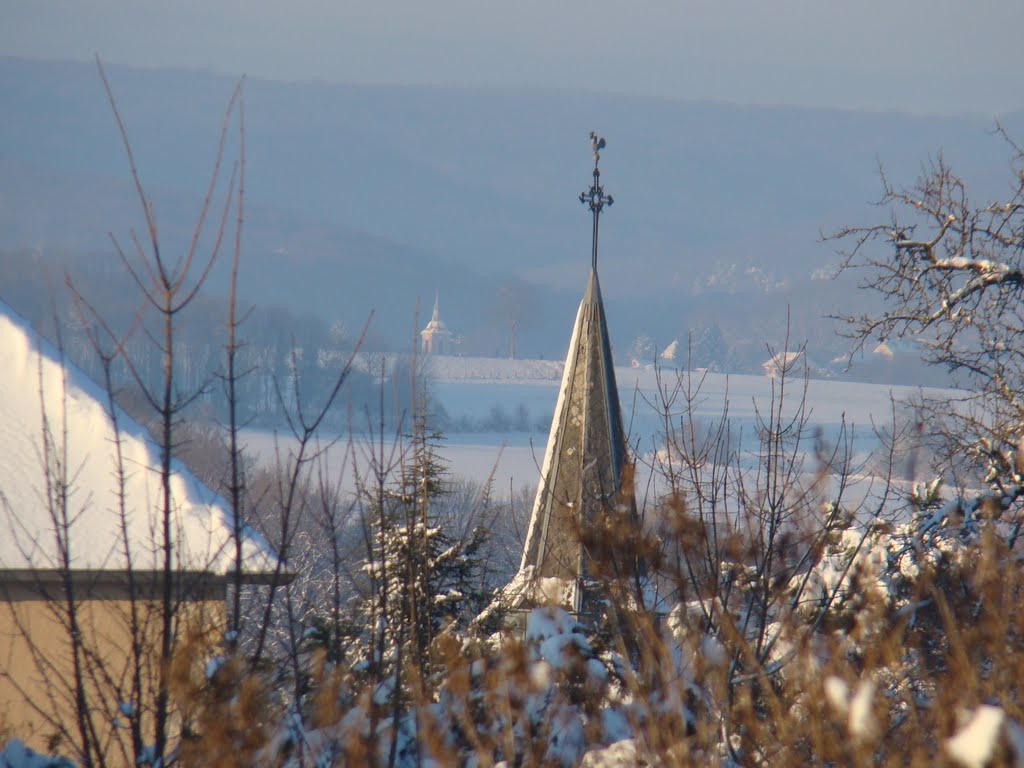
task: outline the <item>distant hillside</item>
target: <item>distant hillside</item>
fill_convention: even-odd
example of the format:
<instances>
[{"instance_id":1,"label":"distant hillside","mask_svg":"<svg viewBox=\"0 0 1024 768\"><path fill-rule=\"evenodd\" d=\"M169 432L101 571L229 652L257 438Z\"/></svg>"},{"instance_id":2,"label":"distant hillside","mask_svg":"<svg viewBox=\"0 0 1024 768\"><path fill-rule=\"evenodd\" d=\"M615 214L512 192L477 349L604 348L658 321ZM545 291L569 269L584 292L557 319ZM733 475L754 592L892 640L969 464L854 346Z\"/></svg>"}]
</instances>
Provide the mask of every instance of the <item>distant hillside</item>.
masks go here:
<instances>
[{"instance_id":1,"label":"distant hillside","mask_svg":"<svg viewBox=\"0 0 1024 768\"><path fill-rule=\"evenodd\" d=\"M613 336L620 349L646 334L661 348L695 330L720 344L721 365L754 366L768 344L781 344L789 304L795 338L811 337L823 361L842 351L820 315L863 300L851 287L820 279L834 262L831 246L818 243L819 232L873 215L866 203L878 197L877 162L884 163L894 179L910 182L929 154L939 151L983 190L1000 189L1007 152L982 119L680 103L583 92L372 87L252 81L246 84L248 214L243 292L258 303L275 303L353 326L373 307L380 339L399 347L411 336L415 299L428 304L440 289L444 318L475 354L503 354L509 349L507 303L524 309L518 346L521 354L555 356L563 352L589 255L589 225L576 195L590 183L586 132L596 128L609 137L602 177L616 200L602 229L602 276ZM107 231L124 235L138 219L119 140L94 66L0 58L0 248L55 251L92 260L109 250ZM135 70L111 66L109 76L134 144L139 165L170 244L183 243L205 180L232 79L198 72ZM1024 115L1002 116L1010 133L1024 134Z\"/></svg>"}]
</instances>

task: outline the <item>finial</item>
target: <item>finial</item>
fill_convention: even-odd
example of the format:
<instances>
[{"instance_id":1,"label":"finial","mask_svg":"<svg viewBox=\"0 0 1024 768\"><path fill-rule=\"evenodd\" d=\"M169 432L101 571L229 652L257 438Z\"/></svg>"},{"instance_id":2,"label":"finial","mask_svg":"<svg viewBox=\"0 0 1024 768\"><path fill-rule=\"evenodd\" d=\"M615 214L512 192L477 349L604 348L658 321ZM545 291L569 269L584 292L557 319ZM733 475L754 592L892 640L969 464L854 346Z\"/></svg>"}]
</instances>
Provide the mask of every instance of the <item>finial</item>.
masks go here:
<instances>
[{"instance_id":1,"label":"finial","mask_svg":"<svg viewBox=\"0 0 1024 768\"><path fill-rule=\"evenodd\" d=\"M600 156L599 152L606 147L606 140L602 137L598 137L594 131L590 131L590 136L595 165L595 169L599 162Z\"/></svg>"},{"instance_id":2,"label":"finial","mask_svg":"<svg viewBox=\"0 0 1024 768\"><path fill-rule=\"evenodd\" d=\"M603 137L599 137L594 131L590 131L590 138L594 159L593 181L592 185L588 191L580 194L579 199L582 204L587 204L593 216L592 257L592 269L596 271L597 265L599 218L601 212L606 203L609 207L615 202L611 195L605 195L603 188L600 183L600 172L599 168L600 152L608 145Z\"/></svg>"}]
</instances>

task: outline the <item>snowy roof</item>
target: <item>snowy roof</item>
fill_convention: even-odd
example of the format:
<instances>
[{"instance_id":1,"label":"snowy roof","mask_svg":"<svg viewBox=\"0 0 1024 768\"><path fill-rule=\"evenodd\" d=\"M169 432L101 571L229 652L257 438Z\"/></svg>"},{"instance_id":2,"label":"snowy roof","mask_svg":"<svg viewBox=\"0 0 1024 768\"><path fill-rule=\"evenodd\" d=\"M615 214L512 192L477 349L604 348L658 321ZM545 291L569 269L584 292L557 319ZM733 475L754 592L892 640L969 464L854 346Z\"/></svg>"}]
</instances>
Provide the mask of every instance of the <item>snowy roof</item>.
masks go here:
<instances>
[{"instance_id":1,"label":"snowy roof","mask_svg":"<svg viewBox=\"0 0 1024 768\"><path fill-rule=\"evenodd\" d=\"M159 472L160 450L146 431L118 408L116 412L125 474L124 498L126 524L122 532L117 474L117 435L105 392L80 369L62 362L60 353L31 329L28 323L0 300L0 510L0 571L44 570L60 568L60 545L50 484L65 466L68 480L67 525L71 568L77 571L124 571L129 567L126 544L134 571L162 570L159 505L161 497ZM175 570L226 574L234 567L233 520L231 508L176 460L172 464L172 482ZM244 569L251 575L271 573L277 564L276 557L260 536L247 528L243 544Z\"/></svg>"},{"instance_id":2,"label":"snowy roof","mask_svg":"<svg viewBox=\"0 0 1024 768\"><path fill-rule=\"evenodd\" d=\"M803 350L787 350L789 351L779 352L774 354L767 360L762 363L762 368L769 376L773 376L780 372L797 361L803 354Z\"/></svg>"}]
</instances>

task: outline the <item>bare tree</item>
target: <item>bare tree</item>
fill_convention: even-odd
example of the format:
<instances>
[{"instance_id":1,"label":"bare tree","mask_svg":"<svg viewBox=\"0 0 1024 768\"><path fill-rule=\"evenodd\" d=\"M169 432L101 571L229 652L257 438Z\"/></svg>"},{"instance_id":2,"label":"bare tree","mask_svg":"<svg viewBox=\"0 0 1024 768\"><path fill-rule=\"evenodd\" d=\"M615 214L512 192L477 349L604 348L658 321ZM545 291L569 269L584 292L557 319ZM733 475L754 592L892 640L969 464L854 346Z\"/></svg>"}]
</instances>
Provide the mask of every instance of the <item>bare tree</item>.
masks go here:
<instances>
[{"instance_id":1,"label":"bare tree","mask_svg":"<svg viewBox=\"0 0 1024 768\"><path fill-rule=\"evenodd\" d=\"M509 280L500 286L496 300L494 311L506 328L508 336L508 355L510 359L516 359L518 355L518 346L519 334L523 327L535 323L539 307L534 290L525 282L518 280Z\"/></svg>"},{"instance_id":2,"label":"bare tree","mask_svg":"<svg viewBox=\"0 0 1024 768\"><path fill-rule=\"evenodd\" d=\"M954 172L941 155L925 168L917 182L908 189L895 185L881 172L883 193L878 205L887 209L888 221L870 226L843 228L829 237L843 243L841 271L858 271L865 275L859 286L882 298L879 310L841 317L856 350L887 339L909 339L917 342L927 363L947 368L969 392L960 402L922 398L920 406L931 433L942 440L947 473L967 463L988 483L1002 510L1017 505L1024 493L1023 475L1013 456L1024 432L1024 206L1024 151L998 126L997 131L1010 148L1010 183L1002 200L973 200L963 179Z\"/></svg>"},{"instance_id":3,"label":"bare tree","mask_svg":"<svg viewBox=\"0 0 1024 768\"><path fill-rule=\"evenodd\" d=\"M235 184L244 156L236 163L224 190L223 171L228 134L241 97L241 82L228 100L207 188L186 251L170 259L161 248L155 209L142 184L126 128L103 67L96 62L122 142L144 222L144 235L131 234L127 248L110 236L122 264L138 290L136 316L127 329L116 328L99 307L67 280L78 318L103 373L106 392L105 414L113 433L111 454L114 496L109 529L118 532L119 571L88 577L76 565L82 556L81 519L87 508L101 501L74 497L81 469L68 465L69 430L65 402L61 414L47 413L42 373L40 383L43 412L41 461L48 492L45 501L59 556L54 563L31 560L33 596L45 602L70 651L70 672L66 674L50 658L27 624L16 628L36 668L47 682L42 692L21 691L26 704L69 746L84 765L167 764L189 727L185 711L172 701L171 656L193 629L218 629L217 616L202 616L212 582L203 579L219 567L212 562L223 554L193 554L184 538L180 513L186 501L173 456L187 410L204 393L209 381L182 377L176 359L180 354L179 325L194 305L225 239L232 208L236 204L235 269L237 273L242 217L241 188ZM233 386L239 375L233 367L238 322L233 293L230 306L227 372L231 443L229 488L235 518L232 531L239 546L233 550L236 595L242 581L242 540L247 537ZM123 414L116 405L112 366L123 364L134 383L152 431L151 442L137 435L136 443L155 446L152 460L124 457ZM114 581L126 590L123 616L107 616L100 627L86 601L95 588L109 588ZM128 491L128 478L153 472L153 494ZM132 518L152 519L146 538ZM159 376L146 370L149 360L158 360ZM56 573L58 587L46 585L47 573ZM239 625L237 607L229 617L232 629ZM9 511L17 528L19 514L30 515L26 510ZM61 351L59 361L65 377L67 368ZM244 145L244 127L239 120L240 140Z\"/></svg>"}]
</instances>

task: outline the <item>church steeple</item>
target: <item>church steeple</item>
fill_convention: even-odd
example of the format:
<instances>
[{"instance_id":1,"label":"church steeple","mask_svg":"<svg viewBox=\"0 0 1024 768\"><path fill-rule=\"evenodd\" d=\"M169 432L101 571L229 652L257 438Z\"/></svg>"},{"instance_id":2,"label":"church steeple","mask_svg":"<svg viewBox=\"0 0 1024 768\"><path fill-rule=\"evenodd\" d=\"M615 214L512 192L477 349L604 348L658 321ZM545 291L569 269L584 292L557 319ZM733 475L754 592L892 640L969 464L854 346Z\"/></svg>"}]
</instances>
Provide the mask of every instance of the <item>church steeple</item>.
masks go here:
<instances>
[{"instance_id":1,"label":"church steeple","mask_svg":"<svg viewBox=\"0 0 1024 768\"><path fill-rule=\"evenodd\" d=\"M451 350L452 335L443 321L439 318L439 292L436 292L431 320L420 333L421 341L421 353L425 355L432 355L437 354L442 355L449 354Z\"/></svg>"},{"instance_id":2,"label":"church steeple","mask_svg":"<svg viewBox=\"0 0 1024 768\"><path fill-rule=\"evenodd\" d=\"M563 606L578 614L584 610L586 583L592 574L591 558L580 534L610 512L619 502L627 451L604 308L597 271L598 225L603 206L614 203L600 185L599 152L607 143L591 132L595 163L591 189L579 196L593 214L592 266L574 324L521 564L521 573L532 572L533 579L554 578L563 583Z\"/></svg>"}]
</instances>

